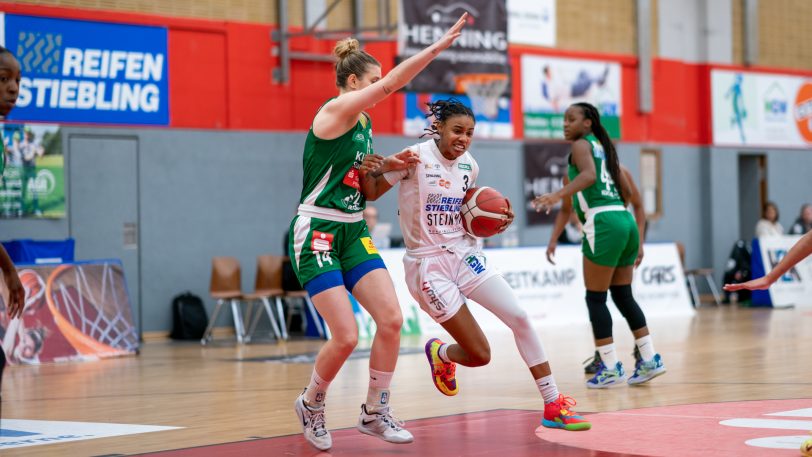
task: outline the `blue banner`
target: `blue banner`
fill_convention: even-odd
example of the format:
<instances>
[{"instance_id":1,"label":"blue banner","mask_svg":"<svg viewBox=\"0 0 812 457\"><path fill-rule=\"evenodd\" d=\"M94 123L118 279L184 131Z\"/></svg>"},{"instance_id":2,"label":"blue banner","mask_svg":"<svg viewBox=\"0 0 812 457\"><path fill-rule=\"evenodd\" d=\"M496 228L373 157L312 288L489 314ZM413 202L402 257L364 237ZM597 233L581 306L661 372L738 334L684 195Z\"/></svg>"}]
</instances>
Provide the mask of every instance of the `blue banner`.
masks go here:
<instances>
[{"instance_id":1,"label":"blue banner","mask_svg":"<svg viewBox=\"0 0 812 457\"><path fill-rule=\"evenodd\" d=\"M167 28L116 24L5 14L5 46L15 54L21 65L23 75L16 109L10 114L9 119L32 121L89 123L169 125L169 108L167 46Z\"/></svg>"}]
</instances>

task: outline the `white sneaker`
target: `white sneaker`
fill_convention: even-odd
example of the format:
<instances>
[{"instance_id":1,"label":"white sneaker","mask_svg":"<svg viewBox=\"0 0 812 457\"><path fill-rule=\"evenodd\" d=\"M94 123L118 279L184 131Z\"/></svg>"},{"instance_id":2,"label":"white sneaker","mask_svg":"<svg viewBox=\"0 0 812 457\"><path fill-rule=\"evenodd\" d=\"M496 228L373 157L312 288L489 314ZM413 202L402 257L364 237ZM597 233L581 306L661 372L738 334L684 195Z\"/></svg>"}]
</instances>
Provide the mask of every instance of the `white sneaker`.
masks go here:
<instances>
[{"instance_id":1,"label":"white sneaker","mask_svg":"<svg viewBox=\"0 0 812 457\"><path fill-rule=\"evenodd\" d=\"M414 439L412 434L403 428L404 423L393 416L390 408L386 407L376 412L368 412L365 404L361 404L361 413L358 420L357 429L362 433L380 438L387 442L400 444L411 443Z\"/></svg>"},{"instance_id":2,"label":"white sneaker","mask_svg":"<svg viewBox=\"0 0 812 457\"><path fill-rule=\"evenodd\" d=\"M332 447L332 440L329 432L326 428L324 413L324 407L316 409L306 405L304 401L304 391L295 401L294 407L297 415L303 427L303 433L306 440L316 448L323 451Z\"/></svg>"}]
</instances>

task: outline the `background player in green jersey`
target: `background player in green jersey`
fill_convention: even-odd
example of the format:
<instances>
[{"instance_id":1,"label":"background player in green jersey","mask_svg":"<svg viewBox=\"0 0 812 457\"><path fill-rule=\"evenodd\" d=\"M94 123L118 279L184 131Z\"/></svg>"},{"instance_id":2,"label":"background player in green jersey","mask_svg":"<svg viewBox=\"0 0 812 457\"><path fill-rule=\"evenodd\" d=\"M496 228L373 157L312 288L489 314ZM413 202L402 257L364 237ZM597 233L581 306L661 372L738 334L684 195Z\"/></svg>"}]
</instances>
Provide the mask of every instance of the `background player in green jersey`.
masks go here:
<instances>
[{"instance_id":1,"label":"background player in green jersey","mask_svg":"<svg viewBox=\"0 0 812 457\"><path fill-rule=\"evenodd\" d=\"M409 443L414 438L391 413L389 406L389 387L398 356L403 318L392 281L374 245L362 216L366 200L360 191L369 168L363 165L365 156L371 153L371 121L364 111L404 86L457 38L467 18L467 12L437 41L419 53L402 62L382 77L380 62L359 48L358 40L349 38L336 45L336 83L340 94L325 103L315 116L305 144L303 189L297 215L291 223L290 248L292 264L299 279L332 333L332 337L319 351L309 385L295 401L295 410L302 424L305 439L321 451L330 448L333 443L325 424L324 403L328 386L357 344L358 332L347 290L365 307L375 321L377 327L371 350L369 388L357 425L358 431L395 443ZM415 166L418 161L415 154L407 150L386 158L378 173Z\"/></svg>"},{"instance_id":2,"label":"background player in green jersey","mask_svg":"<svg viewBox=\"0 0 812 457\"><path fill-rule=\"evenodd\" d=\"M21 76L20 65L12 53L0 45L0 118L4 119L16 104ZM10 319L22 316L25 299L25 292L14 265L1 243L0 245L0 272L5 283L5 287L8 291L8 300L5 304L6 310ZM5 155L3 143L0 140L0 177L4 171ZM6 363L6 356L1 346L0 349L0 385L2 380L2 373ZM0 312L5 311L0 308Z\"/></svg>"},{"instance_id":3,"label":"background player in green jersey","mask_svg":"<svg viewBox=\"0 0 812 457\"><path fill-rule=\"evenodd\" d=\"M611 315L606 305L608 289L614 302L628 323L641 356L634 373L627 381L631 385L643 383L666 372L660 356L655 352L644 314L634 299L631 287L634 266L642 259L643 251L640 236L645 221L638 192L629 173L620 166L616 150L600 121L600 115L595 107L587 103L577 103L570 106L565 113L564 126L565 139L573 142L569 159L568 182L557 192L538 196L533 203L538 211L548 211L561 200L563 209L558 214L548 250L548 260L552 260L556 240L572 209L576 210L584 226L582 248L586 300L595 341L602 363L595 376L587 381L587 388L604 388L626 382L625 370L619 361L613 344ZM630 201L636 209L637 221L625 208Z\"/></svg>"}]
</instances>

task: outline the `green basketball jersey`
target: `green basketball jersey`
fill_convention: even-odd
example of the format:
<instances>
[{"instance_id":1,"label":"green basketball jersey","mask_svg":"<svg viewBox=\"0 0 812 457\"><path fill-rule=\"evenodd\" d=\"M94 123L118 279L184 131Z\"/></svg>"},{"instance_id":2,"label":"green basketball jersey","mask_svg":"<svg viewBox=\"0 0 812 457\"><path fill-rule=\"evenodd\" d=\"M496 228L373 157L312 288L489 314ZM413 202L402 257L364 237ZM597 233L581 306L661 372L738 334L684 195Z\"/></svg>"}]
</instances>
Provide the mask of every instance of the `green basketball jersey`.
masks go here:
<instances>
[{"instance_id":1,"label":"green basketball jersey","mask_svg":"<svg viewBox=\"0 0 812 457\"><path fill-rule=\"evenodd\" d=\"M590 143L591 147L593 160L596 168L596 181L589 187L573 195L573 205L579 218L583 223L586 219L586 212L591 208L606 206L618 205L623 206L623 202L620 196L617 188L608 169L604 150L599 140L594 135L590 134L583 138ZM572 157L570 154L568 170L568 177L571 182L580 172L572 162Z\"/></svg>"},{"instance_id":2,"label":"green basketball jersey","mask_svg":"<svg viewBox=\"0 0 812 457\"><path fill-rule=\"evenodd\" d=\"M365 206L365 199L360 190L359 168L365 156L372 153L372 137L371 120L364 114L365 123L359 120L352 129L335 139L326 140L318 138L311 127L307 136L304 149L303 164L304 169L303 186L300 203L306 205L337 210L348 213L355 213L363 210Z\"/></svg>"},{"instance_id":3,"label":"green basketball jersey","mask_svg":"<svg viewBox=\"0 0 812 457\"><path fill-rule=\"evenodd\" d=\"M0 135L0 178L3 175L5 166L6 156L4 147L4 143L2 139L2 135Z\"/></svg>"}]
</instances>

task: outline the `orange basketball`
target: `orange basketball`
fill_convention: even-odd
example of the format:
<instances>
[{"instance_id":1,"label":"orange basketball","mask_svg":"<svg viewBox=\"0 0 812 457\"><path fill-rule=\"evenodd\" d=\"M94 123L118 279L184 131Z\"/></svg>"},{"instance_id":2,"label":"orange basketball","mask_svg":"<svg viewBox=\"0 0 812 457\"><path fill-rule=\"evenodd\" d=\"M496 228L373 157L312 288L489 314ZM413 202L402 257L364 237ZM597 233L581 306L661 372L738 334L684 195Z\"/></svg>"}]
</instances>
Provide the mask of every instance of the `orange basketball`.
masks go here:
<instances>
[{"instance_id":1,"label":"orange basketball","mask_svg":"<svg viewBox=\"0 0 812 457\"><path fill-rule=\"evenodd\" d=\"M473 236L485 238L490 237L503 231L507 226L506 222L508 218L504 213L504 208L511 208L510 201L498 191L490 187L475 187L467 190L460 209L462 224L466 232Z\"/></svg>"}]
</instances>

